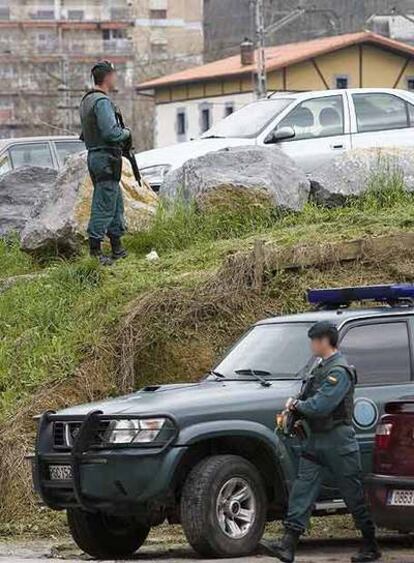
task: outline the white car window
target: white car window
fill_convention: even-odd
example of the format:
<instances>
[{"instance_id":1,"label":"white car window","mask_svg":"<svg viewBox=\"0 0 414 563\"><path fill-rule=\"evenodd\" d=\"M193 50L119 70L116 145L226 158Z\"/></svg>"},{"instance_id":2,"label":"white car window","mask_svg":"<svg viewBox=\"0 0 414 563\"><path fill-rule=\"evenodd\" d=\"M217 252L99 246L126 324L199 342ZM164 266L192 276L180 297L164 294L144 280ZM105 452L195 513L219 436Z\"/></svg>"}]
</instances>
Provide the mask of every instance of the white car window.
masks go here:
<instances>
[{"instance_id":1,"label":"white car window","mask_svg":"<svg viewBox=\"0 0 414 563\"><path fill-rule=\"evenodd\" d=\"M213 137L224 138L251 138L260 134L266 126L282 112L287 106L293 102L293 98L274 98L251 103L238 110L219 122L203 134L201 138L209 138Z\"/></svg>"},{"instance_id":2,"label":"white car window","mask_svg":"<svg viewBox=\"0 0 414 563\"><path fill-rule=\"evenodd\" d=\"M50 147L48 143L29 143L27 144L20 144L12 146L9 150L14 170L15 169L25 166L33 166L54 168Z\"/></svg>"},{"instance_id":3,"label":"white car window","mask_svg":"<svg viewBox=\"0 0 414 563\"><path fill-rule=\"evenodd\" d=\"M62 167L65 163L66 159L70 156L81 152L85 150L85 144L81 141L56 141L55 143L57 154L58 154L59 164Z\"/></svg>"},{"instance_id":4,"label":"white car window","mask_svg":"<svg viewBox=\"0 0 414 563\"><path fill-rule=\"evenodd\" d=\"M335 95L306 100L295 107L278 125L278 129L284 127L292 127L295 131L295 136L290 141L341 135L344 133L344 121L343 98L341 95Z\"/></svg>"},{"instance_id":5,"label":"white car window","mask_svg":"<svg viewBox=\"0 0 414 563\"><path fill-rule=\"evenodd\" d=\"M384 93L366 93L362 94L353 94L352 98L354 103L356 113L358 132L364 132L404 128L409 126L408 118L407 105L405 101L395 95Z\"/></svg>"},{"instance_id":6,"label":"white car window","mask_svg":"<svg viewBox=\"0 0 414 563\"><path fill-rule=\"evenodd\" d=\"M6 173L11 170L11 164L9 156L7 150L5 153L0 156L0 176Z\"/></svg>"}]
</instances>

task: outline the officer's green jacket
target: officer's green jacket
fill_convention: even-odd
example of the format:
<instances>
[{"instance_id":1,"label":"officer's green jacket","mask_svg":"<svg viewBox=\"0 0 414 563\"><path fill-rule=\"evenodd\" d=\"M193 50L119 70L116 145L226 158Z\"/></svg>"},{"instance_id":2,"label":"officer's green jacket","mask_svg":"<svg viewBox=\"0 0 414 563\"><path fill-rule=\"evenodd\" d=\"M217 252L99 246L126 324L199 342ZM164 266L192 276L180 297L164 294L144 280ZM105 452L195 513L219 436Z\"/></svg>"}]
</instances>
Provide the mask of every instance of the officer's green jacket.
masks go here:
<instances>
[{"instance_id":1,"label":"officer's green jacket","mask_svg":"<svg viewBox=\"0 0 414 563\"><path fill-rule=\"evenodd\" d=\"M338 352L326 360L321 362L320 368L325 374L318 389L314 395L307 399L297 403L296 407L299 412L308 418L318 418L330 416L341 403L351 390L352 383L349 372L340 364L347 362L340 352Z\"/></svg>"}]
</instances>

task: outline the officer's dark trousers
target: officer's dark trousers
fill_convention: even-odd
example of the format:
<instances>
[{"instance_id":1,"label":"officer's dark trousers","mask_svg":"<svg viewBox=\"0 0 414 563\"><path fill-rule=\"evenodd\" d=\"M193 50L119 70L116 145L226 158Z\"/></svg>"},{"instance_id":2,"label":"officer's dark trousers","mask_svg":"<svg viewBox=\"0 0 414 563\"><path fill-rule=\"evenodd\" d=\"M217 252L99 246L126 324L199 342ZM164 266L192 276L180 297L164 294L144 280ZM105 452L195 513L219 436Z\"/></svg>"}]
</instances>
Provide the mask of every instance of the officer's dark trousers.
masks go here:
<instances>
[{"instance_id":1,"label":"officer's dark trousers","mask_svg":"<svg viewBox=\"0 0 414 563\"><path fill-rule=\"evenodd\" d=\"M111 150L106 150L90 151L88 154L88 167L94 188L88 232L90 237L101 241L107 235L115 237L119 237L123 235L125 231L124 210L122 192L119 183L121 178L122 168L122 158L121 151L117 149Z\"/></svg>"},{"instance_id":2,"label":"officer's dark trousers","mask_svg":"<svg viewBox=\"0 0 414 563\"><path fill-rule=\"evenodd\" d=\"M366 503L361 477L361 465L359 448L353 428L349 426L341 425L327 432L313 434L304 448L299 463L298 475L293 485L289 499L289 506L285 524L286 528L302 533L307 529L314 505L319 496L324 478L329 474L334 480L354 520L356 526L366 536L371 536L375 531L374 524Z\"/></svg>"}]
</instances>

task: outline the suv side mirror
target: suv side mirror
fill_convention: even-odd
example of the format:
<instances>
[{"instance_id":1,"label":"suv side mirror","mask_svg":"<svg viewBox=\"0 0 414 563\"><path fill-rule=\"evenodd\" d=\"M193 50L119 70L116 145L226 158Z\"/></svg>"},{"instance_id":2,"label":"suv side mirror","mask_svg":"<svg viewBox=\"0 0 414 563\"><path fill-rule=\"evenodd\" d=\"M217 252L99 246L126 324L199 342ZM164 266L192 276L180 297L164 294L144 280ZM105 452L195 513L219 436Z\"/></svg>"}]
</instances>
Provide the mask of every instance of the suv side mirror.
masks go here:
<instances>
[{"instance_id":1,"label":"suv side mirror","mask_svg":"<svg viewBox=\"0 0 414 563\"><path fill-rule=\"evenodd\" d=\"M279 142L283 140L290 139L295 137L295 132L294 128L289 126L284 126L286 127L277 128L273 131L265 138L264 143L267 144L273 144Z\"/></svg>"}]
</instances>

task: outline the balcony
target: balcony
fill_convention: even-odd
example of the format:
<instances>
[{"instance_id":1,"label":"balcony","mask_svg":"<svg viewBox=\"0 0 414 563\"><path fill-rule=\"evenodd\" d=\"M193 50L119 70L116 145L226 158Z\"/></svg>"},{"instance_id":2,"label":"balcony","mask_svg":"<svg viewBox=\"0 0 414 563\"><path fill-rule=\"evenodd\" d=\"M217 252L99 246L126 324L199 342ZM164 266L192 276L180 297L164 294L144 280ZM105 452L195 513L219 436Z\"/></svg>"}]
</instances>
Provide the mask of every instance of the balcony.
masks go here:
<instances>
[{"instance_id":1,"label":"balcony","mask_svg":"<svg viewBox=\"0 0 414 563\"><path fill-rule=\"evenodd\" d=\"M103 40L104 53L109 55L114 54L121 54L126 55L133 54L133 45L131 40L127 39L114 39L110 40Z\"/></svg>"},{"instance_id":2,"label":"balcony","mask_svg":"<svg viewBox=\"0 0 414 563\"><path fill-rule=\"evenodd\" d=\"M69 54L101 54L105 53L107 55L133 55L133 46L132 41L125 39L114 39L110 40L92 39L85 39L83 40L68 40L63 42L63 51Z\"/></svg>"}]
</instances>

